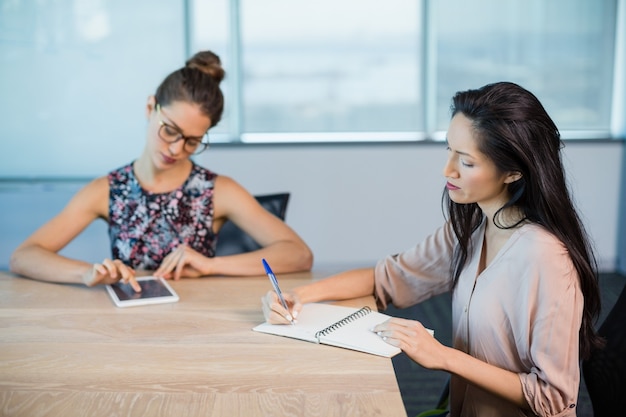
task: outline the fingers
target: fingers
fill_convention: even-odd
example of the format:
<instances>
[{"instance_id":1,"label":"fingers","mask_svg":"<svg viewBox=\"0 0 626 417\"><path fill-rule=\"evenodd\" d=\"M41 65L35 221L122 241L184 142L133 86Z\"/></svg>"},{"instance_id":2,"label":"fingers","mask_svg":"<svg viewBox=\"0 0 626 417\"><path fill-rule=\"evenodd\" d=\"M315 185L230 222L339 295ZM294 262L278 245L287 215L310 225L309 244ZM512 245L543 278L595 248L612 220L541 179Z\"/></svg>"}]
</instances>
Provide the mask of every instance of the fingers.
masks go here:
<instances>
[{"instance_id":1,"label":"fingers","mask_svg":"<svg viewBox=\"0 0 626 417\"><path fill-rule=\"evenodd\" d=\"M294 320L296 320L302 308L302 305L300 301L297 297L290 295L292 294L287 294L286 299L286 300L289 306L291 303L291 312Z\"/></svg>"},{"instance_id":2,"label":"fingers","mask_svg":"<svg viewBox=\"0 0 626 417\"><path fill-rule=\"evenodd\" d=\"M140 285L137 281L135 277L134 273L127 278L125 278L126 280L125 282L129 283L135 292L141 292L142 290Z\"/></svg>"},{"instance_id":3,"label":"fingers","mask_svg":"<svg viewBox=\"0 0 626 417\"><path fill-rule=\"evenodd\" d=\"M273 324L288 324L289 322L287 318L279 313L273 310L272 309L269 304L267 304L265 297L262 297L262 308L264 316L267 322Z\"/></svg>"},{"instance_id":4,"label":"fingers","mask_svg":"<svg viewBox=\"0 0 626 417\"><path fill-rule=\"evenodd\" d=\"M154 276L161 277L165 279L170 279L172 276L171 272L173 271L177 264L177 261L180 256L180 245L179 247L166 256L163 260L160 265L157 269L153 274Z\"/></svg>"},{"instance_id":5,"label":"fingers","mask_svg":"<svg viewBox=\"0 0 626 417\"><path fill-rule=\"evenodd\" d=\"M96 263L92 265L92 267L83 274L83 281L86 286L90 287L94 286L98 284L105 284L104 280L108 277L108 272L104 265Z\"/></svg>"},{"instance_id":6,"label":"fingers","mask_svg":"<svg viewBox=\"0 0 626 417\"><path fill-rule=\"evenodd\" d=\"M372 330L386 342L401 349L414 361L428 369L445 369L448 349L438 341L429 330L424 327L419 321L394 318L389 320L374 327Z\"/></svg>"},{"instance_id":7,"label":"fingers","mask_svg":"<svg viewBox=\"0 0 626 417\"><path fill-rule=\"evenodd\" d=\"M282 293L290 310L285 309L279 299L276 293L270 290L266 294L265 296L261 298L264 316L267 322L274 324L288 324L294 322L301 308L301 303L292 294L286 293Z\"/></svg>"},{"instance_id":8,"label":"fingers","mask_svg":"<svg viewBox=\"0 0 626 417\"><path fill-rule=\"evenodd\" d=\"M417 339L422 332L426 332L425 328L419 321L396 318L392 318L375 326L372 330L385 341L390 344L401 347L409 345Z\"/></svg>"},{"instance_id":9,"label":"fingers","mask_svg":"<svg viewBox=\"0 0 626 417\"><path fill-rule=\"evenodd\" d=\"M390 323L392 319L390 319L377 325L373 328L370 330L375 333L385 341L387 342L391 339L389 339L393 334L393 330L391 329L391 325Z\"/></svg>"},{"instance_id":10,"label":"fingers","mask_svg":"<svg viewBox=\"0 0 626 417\"><path fill-rule=\"evenodd\" d=\"M286 311L278 299L277 294L273 291L268 291L265 296L261 298L264 316L267 322L274 324L285 324L290 322L292 318L288 311Z\"/></svg>"},{"instance_id":11,"label":"fingers","mask_svg":"<svg viewBox=\"0 0 626 417\"><path fill-rule=\"evenodd\" d=\"M135 271L131 268L119 260L112 261L106 258L104 265L109 273L112 279L116 280L125 284L130 284L134 291L141 292L141 288L139 284L135 278Z\"/></svg>"},{"instance_id":12,"label":"fingers","mask_svg":"<svg viewBox=\"0 0 626 417\"><path fill-rule=\"evenodd\" d=\"M184 249L183 249L176 263L174 271L174 279L178 281L181 277L183 273L184 268L186 265L185 254Z\"/></svg>"},{"instance_id":13,"label":"fingers","mask_svg":"<svg viewBox=\"0 0 626 417\"><path fill-rule=\"evenodd\" d=\"M187 259L187 245L182 244L165 257L159 267L154 273L153 275L167 279L179 280L183 275L188 262Z\"/></svg>"},{"instance_id":14,"label":"fingers","mask_svg":"<svg viewBox=\"0 0 626 417\"><path fill-rule=\"evenodd\" d=\"M113 284L119 282L130 284L135 291L140 292L141 288L135 278L135 273L134 269L126 265L119 260L112 260L107 258L100 263L94 264L89 272L85 275L84 281L86 285L91 286L101 284Z\"/></svg>"},{"instance_id":15,"label":"fingers","mask_svg":"<svg viewBox=\"0 0 626 417\"><path fill-rule=\"evenodd\" d=\"M377 332L378 331L390 331L394 330L403 331L410 331L410 329L415 328L420 326L423 327L419 321L397 318L391 318L375 326L372 330Z\"/></svg>"}]
</instances>

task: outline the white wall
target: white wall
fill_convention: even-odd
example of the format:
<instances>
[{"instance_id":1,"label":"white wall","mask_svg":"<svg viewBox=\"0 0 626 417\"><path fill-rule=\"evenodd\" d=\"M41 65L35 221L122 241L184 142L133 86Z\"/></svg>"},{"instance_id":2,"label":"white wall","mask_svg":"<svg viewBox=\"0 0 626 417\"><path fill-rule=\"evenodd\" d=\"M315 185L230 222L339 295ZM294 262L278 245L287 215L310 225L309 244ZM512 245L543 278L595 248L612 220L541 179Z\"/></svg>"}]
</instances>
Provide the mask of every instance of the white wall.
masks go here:
<instances>
[{"instance_id":1,"label":"white wall","mask_svg":"<svg viewBox=\"0 0 626 417\"><path fill-rule=\"evenodd\" d=\"M212 147L198 162L222 174L232 176L254 194L288 191L292 193L286 220L313 248L316 266L343 264L371 264L381 256L402 250L422 239L442 222L441 193L444 182L441 171L446 154L442 143L426 144L259 146L243 147ZM601 269L614 272L617 258L617 226L621 166L624 142L568 142L564 152L566 165L574 196L596 245ZM82 183L22 184L0 183L0 268L6 267L11 252L19 242L58 211ZM109 253L105 222L97 222L63 252L89 261L98 261Z\"/></svg>"}]
</instances>

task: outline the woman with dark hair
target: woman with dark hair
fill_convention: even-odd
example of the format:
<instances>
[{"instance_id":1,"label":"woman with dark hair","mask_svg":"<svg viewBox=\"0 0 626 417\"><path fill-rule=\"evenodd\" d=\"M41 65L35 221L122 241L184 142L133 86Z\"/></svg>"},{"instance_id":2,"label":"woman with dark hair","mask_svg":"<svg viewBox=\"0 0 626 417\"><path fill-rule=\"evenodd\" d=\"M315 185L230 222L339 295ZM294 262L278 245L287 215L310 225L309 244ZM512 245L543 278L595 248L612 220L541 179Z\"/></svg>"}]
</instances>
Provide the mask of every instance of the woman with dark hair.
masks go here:
<instances>
[{"instance_id":1,"label":"woman with dark hair","mask_svg":"<svg viewBox=\"0 0 626 417\"><path fill-rule=\"evenodd\" d=\"M169 278L194 277L209 275L260 275L265 272L258 259L265 257L271 260L276 269L291 272L311 269L312 253L302 239L280 219L263 208L252 195L234 180L197 165L190 157L208 148L208 131L220 121L224 104L220 84L225 74L218 56L209 51L201 51L187 61L185 66L169 74L147 101L146 116L148 123L145 148L138 159L91 182L76 194L62 211L23 242L11 257L11 271L31 278L53 282L84 283L89 286L128 281L138 292L140 288L135 279L136 270L154 271L153 275ZM112 257L95 264L66 258L57 253L98 217L108 222ZM256 240L263 247L255 252L216 258L215 251L218 231L229 219Z\"/></svg>"},{"instance_id":2,"label":"woman with dark hair","mask_svg":"<svg viewBox=\"0 0 626 417\"><path fill-rule=\"evenodd\" d=\"M453 99L451 124L447 133L448 155L443 172L447 181L442 200L448 218L444 225L415 247L380 260L375 267L350 271L298 288L285 295L290 311L284 309L272 291L262 299L265 318L272 323L287 323L298 315L303 303L354 298L373 294L381 310L391 303L400 308L409 307L437 294L449 291L453 293L453 347L443 346L417 321L394 318L372 329L384 340L398 347L423 367L451 372L450 393L450 416L575 416L580 377L579 360L602 342L592 327L600 307L595 260L589 241L569 194L560 153L562 145L557 128L539 101L532 93L513 83L502 82L455 94Z\"/></svg>"}]
</instances>

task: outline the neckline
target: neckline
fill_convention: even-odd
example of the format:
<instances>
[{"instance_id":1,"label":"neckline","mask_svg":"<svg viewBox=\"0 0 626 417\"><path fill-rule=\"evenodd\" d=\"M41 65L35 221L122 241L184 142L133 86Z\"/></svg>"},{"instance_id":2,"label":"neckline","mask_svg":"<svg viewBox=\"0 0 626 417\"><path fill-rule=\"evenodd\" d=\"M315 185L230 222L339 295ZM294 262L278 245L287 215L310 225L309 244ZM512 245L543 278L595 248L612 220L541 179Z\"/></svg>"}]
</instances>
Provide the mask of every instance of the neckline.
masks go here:
<instances>
[{"instance_id":1,"label":"neckline","mask_svg":"<svg viewBox=\"0 0 626 417\"><path fill-rule=\"evenodd\" d=\"M477 279L493 265L499 261L500 259L509 249L518 238L522 231L522 230L531 225L531 223L524 223L515 229L500 248L489 264L485 265L483 269L479 272L478 272L481 266L485 252L485 245L486 241L485 236L487 223L487 218L485 217L478 230L479 236L478 246L480 251L475 267L476 273L475 278Z\"/></svg>"},{"instance_id":2,"label":"neckline","mask_svg":"<svg viewBox=\"0 0 626 417\"><path fill-rule=\"evenodd\" d=\"M188 184L192 175L196 168L196 164L190 160L191 164L191 169L189 173L183 182L178 186L170 190L161 192L155 192L148 190L142 185L137 176L135 172L135 163L138 161L136 160L130 164L130 174L132 177L132 179L141 190L143 194L151 196L160 196L169 195L175 192L184 190Z\"/></svg>"}]
</instances>

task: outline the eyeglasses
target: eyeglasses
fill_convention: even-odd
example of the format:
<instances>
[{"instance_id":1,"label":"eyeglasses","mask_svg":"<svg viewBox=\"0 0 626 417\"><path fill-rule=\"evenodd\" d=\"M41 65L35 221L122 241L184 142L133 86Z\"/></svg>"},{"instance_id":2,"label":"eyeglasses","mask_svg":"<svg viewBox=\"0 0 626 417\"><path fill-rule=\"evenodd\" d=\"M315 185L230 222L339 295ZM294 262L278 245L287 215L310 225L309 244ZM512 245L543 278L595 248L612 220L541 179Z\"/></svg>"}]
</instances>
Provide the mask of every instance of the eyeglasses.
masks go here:
<instances>
[{"instance_id":1,"label":"eyeglasses","mask_svg":"<svg viewBox=\"0 0 626 417\"><path fill-rule=\"evenodd\" d=\"M180 130L180 129L165 122L159 118L159 124L160 124L158 132L160 139L169 144L177 143L180 139L184 141L183 149L190 154L199 154L208 148L209 144L209 139L208 130L202 137L184 136ZM162 109L158 103L156 105L156 111L160 114Z\"/></svg>"}]
</instances>

